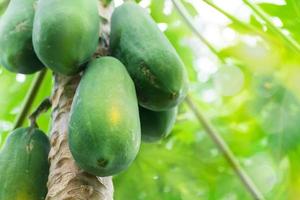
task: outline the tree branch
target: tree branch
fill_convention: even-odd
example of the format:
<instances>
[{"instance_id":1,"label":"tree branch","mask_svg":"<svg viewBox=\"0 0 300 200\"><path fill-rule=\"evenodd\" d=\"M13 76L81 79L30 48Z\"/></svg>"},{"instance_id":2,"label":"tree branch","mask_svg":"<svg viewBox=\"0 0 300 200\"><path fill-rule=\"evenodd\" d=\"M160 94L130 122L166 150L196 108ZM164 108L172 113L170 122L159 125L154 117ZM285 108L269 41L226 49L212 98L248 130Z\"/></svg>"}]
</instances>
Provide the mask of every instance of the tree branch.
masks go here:
<instances>
[{"instance_id":1,"label":"tree branch","mask_svg":"<svg viewBox=\"0 0 300 200\"><path fill-rule=\"evenodd\" d=\"M249 31L256 34L260 36L268 41L269 41L275 44L279 44L278 38L274 37L270 37L267 33L250 24L248 24L238 19L234 16L224 10L213 3L209 0L203 0L206 4L210 6L222 14L233 22ZM294 48L288 45L287 46L293 50L295 50Z\"/></svg>"},{"instance_id":2,"label":"tree branch","mask_svg":"<svg viewBox=\"0 0 300 200\"><path fill-rule=\"evenodd\" d=\"M33 103L34 103L34 99L35 99L42 84L42 82L44 78L47 71L47 69L44 69L38 73L33 81L25 99L20 112L19 115L18 115L13 127L13 130L21 126L24 122L31 108Z\"/></svg>"},{"instance_id":3,"label":"tree branch","mask_svg":"<svg viewBox=\"0 0 300 200\"><path fill-rule=\"evenodd\" d=\"M234 16L224 10L213 3L209 0L203 0L206 4L210 6L220 13L222 14L234 23L235 23L244 28L247 29L247 30L257 34L264 38L269 39L268 35L264 32L261 30L250 24L248 24L238 19ZM272 40L272 42L277 42L276 40Z\"/></svg>"},{"instance_id":4,"label":"tree branch","mask_svg":"<svg viewBox=\"0 0 300 200\"><path fill-rule=\"evenodd\" d=\"M204 116L196 106L192 100L189 96L185 99L188 106L193 112L196 116L198 120L208 134L223 154L225 158L238 176L244 185L250 193L255 199L262 200L264 199L264 197L250 178L240 165L238 161L226 143L219 135L212 125L210 123ZM177 0L172 0L172 1L180 14L194 33L198 36L200 40L202 40L215 55L224 63L225 63L224 59L219 55L217 50L202 36L200 32L196 27L192 19L186 10L181 3Z\"/></svg>"},{"instance_id":5,"label":"tree branch","mask_svg":"<svg viewBox=\"0 0 300 200\"><path fill-rule=\"evenodd\" d=\"M181 3L177 0L172 0L173 3L178 12L182 17L185 21L186 23L189 27L197 36L210 50L213 54L215 54L222 63L226 63L225 62L224 58L220 55L218 50L203 36L202 35L197 27L193 21L192 17L189 14Z\"/></svg>"},{"instance_id":6,"label":"tree branch","mask_svg":"<svg viewBox=\"0 0 300 200\"><path fill-rule=\"evenodd\" d=\"M47 98L46 99L42 101L42 102L37 108L29 117L30 122L31 126L38 127L37 123L36 122L36 121L40 114L41 114L48 111L52 105L50 100L51 99Z\"/></svg>"},{"instance_id":7,"label":"tree branch","mask_svg":"<svg viewBox=\"0 0 300 200\"><path fill-rule=\"evenodd\" d=\"M290 48L294 50L298 53L300 53L300 46L298 42L292 38L286 35L277 27L273 24L268 15L267 15L256 5L248 0L243 0L244 3L259 17L264 21L265 21L266 25L283 39Z\"/></svg>"},{"instance_id":8,"label":"tree branch","mask_svg":"<svg viewBox=\"0 0 300 200\"><path fill-rule=\"evenodd\" d=\"M191 110L195 115L200 123L219 149L223 154L225 158L228 162L234 171L240 179L246 188L250 193L254 199L259 200L264 200L265 198L264 197L258 189L251 179L243 169L239 163L235 156L226 143L217 131L209 121L201 112L190 97L188 96L187 95L186 102L186 103Z\"/></svg>"}]
</instances>

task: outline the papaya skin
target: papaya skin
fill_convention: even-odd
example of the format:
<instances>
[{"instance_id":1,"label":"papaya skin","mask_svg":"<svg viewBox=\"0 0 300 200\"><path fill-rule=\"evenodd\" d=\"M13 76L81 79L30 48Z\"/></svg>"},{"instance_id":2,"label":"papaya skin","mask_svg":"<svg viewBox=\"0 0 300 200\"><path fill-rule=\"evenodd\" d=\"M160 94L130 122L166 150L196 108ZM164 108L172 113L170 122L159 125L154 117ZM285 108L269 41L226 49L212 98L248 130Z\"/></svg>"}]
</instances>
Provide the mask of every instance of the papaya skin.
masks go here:
<instances>
[{"instance_id":1,"label":"papaya skin","mask_svg":"<svg viewBox=\"0 0 300 200\"><path fill-rule=\"evenodd\" d=\"M176 119L177 111L177 107L171 109L166 111L159 111L159 112L148 110L142 107L139 107L140 118L141 124L141 131L142 141L145 142L150 142L148 143L156 142L168 136L170 133L175 123Z\"/></svg>"},{"instance_id":2,"label":"papaya skin","mask_svg":"<svg viewBox=\"0 0 300 200\"><path fill-rule=\"evenodd\" d=\"M98 0L63 0L65 1L57 0L39 0L34 20L33 37L33 46L39 58L44 64L55 72L65 75L73 75L82 70L84 64L91 58L97 47L98 43L100 20L98 13Z\"/></svg>"},{"instance_id":3,"label":"papaya skin","mask_svg":"<svg viewBox=\"0 0 300 200\"><path fill-rule=\"evenodd\" d=\"M3 67L12 72L26 74L31 74L40 70L44 67L37 57L33 49L32 42L32 33L34 13L34 6L37 1L35 0L11 0L7 8L4 13L1 17L0 24L0 62Z\"/></svg>"},{"instance_id":4,"label":"papaya skin","mask_svg":"<svg viewBox=\"0 0 300 200\"><path fill-rule=\"evenodd\" d=\"M126 2L115 9L112 16L110 46L110 51L111 55L119 59L125 65L135 84L139 102L141 106L154 111L161 111L170 109L178 105L186 96L188 83L186 70L182 61L174 48L166 37L159 29L154 21L146 11L135 3L131 2Z\"/></svg>"},{"instance_id":5,"label":"papaya skin","mask_svg":"<svg viewBox=\"0 0 300 200\"><path fill-rule=\"evenodd\" d=\"M116 59L111 57L104 57L91 61L84 73L75 95L71 109L69 125L69 144L70 150L78 166L89 173L98 176L110 176L119 173L129 167L138 153L141 140L140 125L137 99L133 82L122 63Z\"/></svg>"},{"instance_id":6,"label":"papaya skin","mask_svg":"<svg viewBox=\"0 0 300 200\"><path fill-rule=\"evenodd\" d=\"M50 144L46 135L41 131L35 128L19 128L12 132L0 153L0 199L7 200L38 200L45 199L47 192L47 182L49 171L48 155L50 148Z\"/></svg>"}]
</instances>

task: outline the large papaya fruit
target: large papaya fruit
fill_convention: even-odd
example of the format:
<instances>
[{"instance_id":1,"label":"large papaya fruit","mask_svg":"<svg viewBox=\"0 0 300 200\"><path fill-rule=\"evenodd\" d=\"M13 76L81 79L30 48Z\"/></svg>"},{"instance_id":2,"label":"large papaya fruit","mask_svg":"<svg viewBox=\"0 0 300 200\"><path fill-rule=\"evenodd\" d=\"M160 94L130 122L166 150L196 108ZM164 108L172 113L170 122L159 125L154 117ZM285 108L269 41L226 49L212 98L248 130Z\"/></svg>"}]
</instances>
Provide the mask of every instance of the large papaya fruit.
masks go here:
<instances>
[{"instance_id":1,"label":"large papaya fruit","mask_svg":"<svg viewBox=\"0 0 300 200\"><path fill-rule=\"evenodd\" d=\"M73 101L71 110L69 126L69 144L71 152L76 162L81 168L90 173L99 176L106 176L113 175L127 168L135 158L138 152L141 138L138 105L134 85L126 69L121 62L114 58L110 57L105 57L92 61L88 66L80 82Z\"/></svg>"},{"instance_id":2,"label":"large papaya fruit","mask_svg":"<svg viewBox=\"0 0 300 200\"><path fill-rule=\"evenodd\" d=\"M100 20L98 13L98 0L39 0L34 20L33 37L33 42L34 48L38 56L43 63L54 71L66 75L73 75L80 71L82 65L89 60L95 51L98 43L99 25Z\"/></svg>"},{"instance_id":3,"label":"large papaya fruit","mask_svg":"<svg viewBox=\"0 0 300 200\"><path fill-rule=\"evenodd\" d=\"M134 82L136 87L139 104L144 107L151 110L158 111L167 110L178 105L186 95L187 87L187 75L183 63L174 48L162 32L158 28L156 24L143 8L139 7L136 3L128 2L115 9L112 16L110 46L110 51L113 56L121 60L128 70Z\"/></svg>"},{"instance_id":4,"label":"large papaya fruit","mask_svg":"<svg viewBox=\"0 0 300 200\"><path fill-rule=\"evenodd\" d=\"M147 142L155 142L167 136L170 132L175 124L177 112L177 107L171 109L166 111L160 111L158 112L149 110L142 107L139 107L140 118L141 124L141 131L142 141Z\"/></svg>"},{"instance_id":5,"label":"large papaya fruit","mask_svg":"<svg viewBox=\"0 0 300 200\"><path fill-rule=\"evenodd\" d=\"M11 0L0 21L0 62L4 67L10 71L18 73L29 74L33 73L43 68L43 64L39 60L36 55L33 49L32 42L32 32L34 13L34 7L37 1L38 0Z\"/></svg>"},{"instance_id":6,"label":"large papaya fruit","mask_svg":"<svg viewBox=\"0 0 300 200\"><path fill-rule=\"evenodd\" d=\"M18 128L8 138L6 143L0 154L0 200L40 200L44 199L47 193L47 181L49 173L48 155L50 147L49 141L46 135L41 131L35 128Z\"/></svg>"}]
</instances>

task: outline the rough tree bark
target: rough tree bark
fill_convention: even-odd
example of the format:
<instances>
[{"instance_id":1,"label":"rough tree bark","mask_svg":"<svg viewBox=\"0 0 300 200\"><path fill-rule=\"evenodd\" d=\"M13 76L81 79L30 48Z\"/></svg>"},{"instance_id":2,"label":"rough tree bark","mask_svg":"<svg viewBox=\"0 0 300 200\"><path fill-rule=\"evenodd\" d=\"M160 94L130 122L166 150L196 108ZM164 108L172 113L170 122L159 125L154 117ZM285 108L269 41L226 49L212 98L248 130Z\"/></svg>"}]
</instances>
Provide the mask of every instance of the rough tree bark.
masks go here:
<instances>
[{"instance_id":1,"label":"rough tree bark","mask_svg":"<svg viewBox=\"0 0 300 200\"><path fill-rule=\"evenodd\" d=\"M80 76L68 77L60 75L55 75L55 84L51 100L52 102L52 117L51 140L51 150L49 155L50 167L50 172L48 182L48 193L46 199L49 200L113 200L113 186L111 177L106 177L102 178L91 175L85 172L78 167L73 159L68 146L67 136L69 115L70 109L74 94L80 80ZM99 13L103 19L100 37L99 47L97 51L97 55L106 55L107 51L109 28L109 21L113 7L112 5L105 7L99 2Z\"/></svg>"}]
</instances>

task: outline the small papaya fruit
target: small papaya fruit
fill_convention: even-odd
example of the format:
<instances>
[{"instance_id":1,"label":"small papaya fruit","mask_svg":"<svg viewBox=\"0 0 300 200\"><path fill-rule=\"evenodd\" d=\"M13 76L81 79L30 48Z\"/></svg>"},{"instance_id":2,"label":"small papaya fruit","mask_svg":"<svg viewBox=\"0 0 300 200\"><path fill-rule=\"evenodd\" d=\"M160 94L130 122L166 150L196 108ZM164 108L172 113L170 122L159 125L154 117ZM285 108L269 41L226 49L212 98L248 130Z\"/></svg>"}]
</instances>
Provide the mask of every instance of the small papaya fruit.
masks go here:
<instances>
[{"instance_id":1,"label":"small papaya fruit","mask_svg":"<svg viewBox=\"0 0 300 200\"><path fill-rule=\"evenodd\" d=\"M111 57L103 57L94 60L89 63L78 86L71 108L69 126L69 144L70 150L78 166L89 173L98 176L108 176L116 174L125 169L132 163L138 153L141 140L140 125L137 98L133 82L128 73L124 65L116 59Z\"/></svg>"},{"instance_id":2,"label":"small papaya fruit","mask_svg":"<svg viewBox=\"0 0 300 200\"><path fill-rule=\"evenodd\" d=\"M186 94L187 90L187 74L182 61L174 48L166 37L159 29L154 21L145 10L133 2L127 2L116 8L112 15L110 45L110 53L121 61L127 68L135 84L140 105L148 109L155 111L160 111L167 110L178 105L182 101Z\"/></svg>"},{"instance_id":3,"label":"small papaya fruit","mask_svg":"<svg viewBox=\"0 0 300 200\"><path fill-rule=\"evenodd\" d=\"M142 107L139 107L140 118L141 124L141 131L142 141L147 142L156 142L165 137L170 133L175 123L176 119L177 111L177 107L171 109L166 111L160 111L158 112L149 110Z\"/></svg>"},{"instance_id":4,"label":"small papaya fruit","mask_svg":"<svg viewBox=\"0 0 300 200\"><path fill-rule=\"evenodd\" d=\"M83 64L87 62L91 58L97 47L99 34L99 26L100 18L98 14L98 0L39 0L36 11L33 28L33 42L34 48L39 58L44 64L55 72L67 75L73 75L77 73L81 70Z\"/></svg>"},{"instance_id":5,"label":"small papaya fruit","mask_svg":"<svg viewBox=\"0 0 300 200\"><path fill-rule=\"evenodd\" d=\"M0 153L0 200L38 200L45 199L47 192L47 181L49 173L48 153L50 149L50 145L48 137L40 130L36 128L19 128L14 130L8 138L6 143Z\"/></svg>"},{"instance_id":6,"label":"small papaya fruit","mask_svg":"<svg viewBox=\"0 0 300 200\"><path fill-rule=\"evenodd\" d=\"M34 7L37 1L38 0L11 0L0 21L0 64L8 70L12 72L26 74L30 74L42 69L43 65L39 60L36 55L33 48L32 41L32 33L34 13Z\"/></svg>"}]
</instances>

